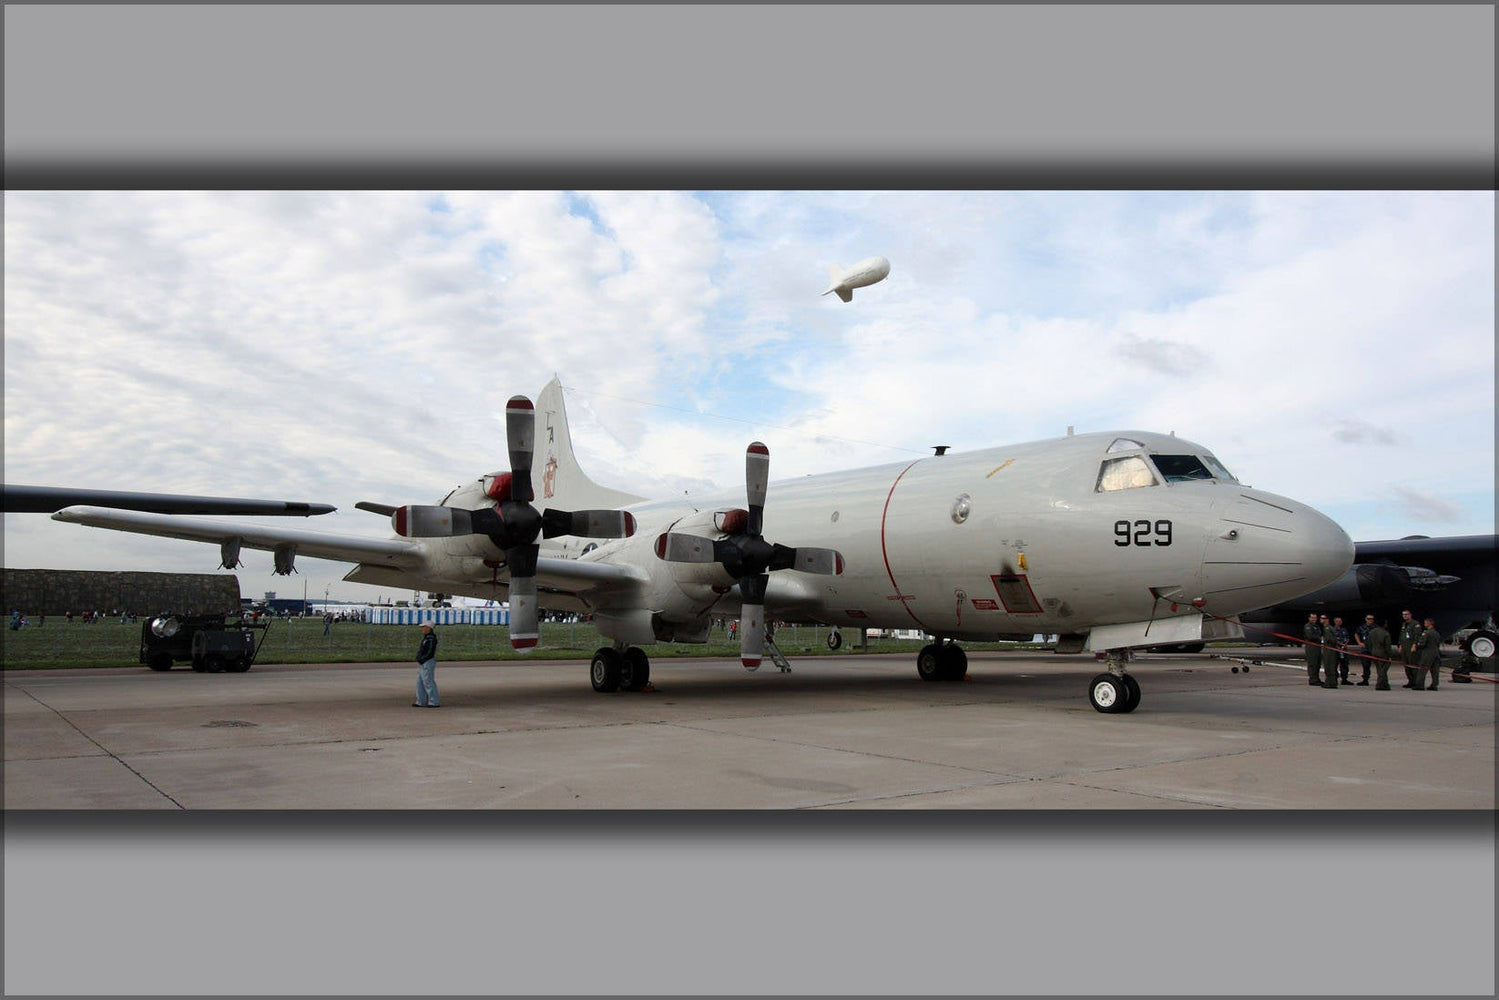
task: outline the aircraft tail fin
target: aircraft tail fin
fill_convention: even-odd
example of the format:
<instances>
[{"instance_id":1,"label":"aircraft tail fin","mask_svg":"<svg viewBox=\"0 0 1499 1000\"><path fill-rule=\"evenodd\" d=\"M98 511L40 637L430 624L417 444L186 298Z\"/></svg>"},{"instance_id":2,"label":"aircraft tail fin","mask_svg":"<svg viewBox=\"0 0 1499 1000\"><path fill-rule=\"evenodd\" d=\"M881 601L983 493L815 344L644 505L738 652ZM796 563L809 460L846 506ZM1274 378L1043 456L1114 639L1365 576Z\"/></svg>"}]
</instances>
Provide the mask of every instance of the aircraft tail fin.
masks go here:
<instances>
[{"instance_id":1,"label":"aircraft tail fin","mask_svg":"<svg viewBox=\"0 0 1499 1000\"><path fill-rule=\"evenodd\" d=\"M830 289L830 291L835 291L839 297L844 302L850 302L853 294L852 289L840 288L835 289Z\"/></svg>"},{"instance_id":2,"label":"aircraft tail fin","mask_svg":"<svg viewBox=\"0 0 1499 1000\"><path fill-rule=\"evenodd\" d=\"M554 508L569 510L621 507L645 499L639 496L601 486L593 482L580 468L573 451L560 381L554 376L541 391L535 402L536 415L533 472L536 505L539 509Z\"/></svg>"}]
</instances>

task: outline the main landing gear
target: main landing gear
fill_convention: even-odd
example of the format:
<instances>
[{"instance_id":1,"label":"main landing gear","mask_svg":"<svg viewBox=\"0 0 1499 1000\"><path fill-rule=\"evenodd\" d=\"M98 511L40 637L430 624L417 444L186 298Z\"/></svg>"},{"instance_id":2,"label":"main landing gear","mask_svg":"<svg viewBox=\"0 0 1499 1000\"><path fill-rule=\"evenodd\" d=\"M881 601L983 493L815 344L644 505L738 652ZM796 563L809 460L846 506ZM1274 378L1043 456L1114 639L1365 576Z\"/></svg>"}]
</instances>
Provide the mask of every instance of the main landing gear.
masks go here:
<instances>
[{"instance_id":1,"label":"main landing gear","mask_svg":"<svg viewBox=\"0 0 1499 1000\"><path fill-rule=\"evenodd\" d=\"M641 691L648 686L650 674L650 665L648 655L638 647L628 646L624 647L601 647L594 654L590 664L590 676L593 689L598 692L609 693L620 690Z\"/></svg>"},{"instance_id":2,"label":"main landing gear","mask_svg":"<svg viewBox=\"0 0 1499 1000\"><path fill-rule=\"evenodd\" d=\"M967 659L965 651L955 643L939 641L926 646L918 653L917 662L918 675L925 681L960 681L967 675Z\"/></svg>"},{"instance_id":3,"label":"main landing gear","mask_svg":"<svg viewBox=\"0 0 1499 1000\"><path fill-rule=\"evenodd\" d=\"M1107 651L1108 672L1097 675L1090 681L1088 691L1089 701L1096 710L1102 713L1129 713L1137 708L1141 700L1141 690L1137 681L1125 672L1125 664L1129 658L1129 649L1119 649Z\"/></svg>"}]
</instances>

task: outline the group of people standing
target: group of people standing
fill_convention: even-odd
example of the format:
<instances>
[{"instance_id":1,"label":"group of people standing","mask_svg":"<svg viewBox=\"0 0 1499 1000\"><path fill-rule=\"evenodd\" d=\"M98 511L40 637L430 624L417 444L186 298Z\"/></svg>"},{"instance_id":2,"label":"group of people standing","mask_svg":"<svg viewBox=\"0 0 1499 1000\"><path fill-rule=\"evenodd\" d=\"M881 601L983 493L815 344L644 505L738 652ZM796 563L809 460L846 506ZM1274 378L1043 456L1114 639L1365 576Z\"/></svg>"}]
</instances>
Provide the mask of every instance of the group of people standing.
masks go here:
<instances>
[{"instance_id":1,"label":"group of people standing","mask_svg":"<svg viewBox=\"0 0 1499 1000\"><path fill-rule=\"evenodd\" d=\"M1396 646L1408 680L1402 687L1417 690L1437 690L1440 677L1440 653L1441 637L1432 618L1419 622L1405 609L1397 638L1392 638L1388 629L1372 614L1366 614L1364 622L1350 633L1339 616L1311 612L1303 629L1309 684L1329 689L1355 682L1358 686L1368 686L1372 666L1376 679L1375 690L1390 690L1388 671ZM1349 681L1350 651L1361 659L1362 679L1356 682Z\"/></svg>"}]
</instances>

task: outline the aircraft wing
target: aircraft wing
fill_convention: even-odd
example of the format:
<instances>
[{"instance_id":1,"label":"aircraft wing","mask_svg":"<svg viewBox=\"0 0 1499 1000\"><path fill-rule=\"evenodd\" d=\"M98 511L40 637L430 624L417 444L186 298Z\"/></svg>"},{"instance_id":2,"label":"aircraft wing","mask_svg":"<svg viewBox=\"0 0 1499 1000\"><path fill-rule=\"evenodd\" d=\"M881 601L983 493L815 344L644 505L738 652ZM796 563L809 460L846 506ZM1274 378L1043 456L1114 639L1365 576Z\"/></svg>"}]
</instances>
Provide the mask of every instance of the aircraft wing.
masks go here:
<instances>
[{"instance_id":1,"label":"aircraft wing","mask_svg":"<svg viewBox=\"0 0 1499 1000\"><path fill-rule=\"evenodd\" d=\"M1413 560L1425 557L1438 556L1455 557L1472 556L1493 558L1499 547L1499 535L1474 535L1430 538L1412 538L1393 540L1355 542L1355 562L1364 562L1379 559Z\"/></svg>"},{"instance_id":2,"label":"aircraft wing","mask_svg":"<svg viewBox=\"0 0 1499 1000\"><path fill-rule=\"evenodd\" d=\"M274 527L238 522L216 521L184 516L165 515L88 506L71 506L52 514L54 520L136 533L219 544L236 539L245 547L270 551L294 545L297 555L333 560L399 568L416 567L424 560L422 543L405 539L377 539L313 530Z\"/></svg>"},{"instance_id":3,"label":"aircraft wing","mask_svg":"<svg viewBox=\"0 0 1499 1000\"><path fill-rule=\"evenodd\" d=\"M642 594L650 579L643 570L630 566L607 563L548 557L539 557L537 569L538 590L584 598L593 606L627 604Z\"/></svg>"},{"instance_id":4,"label":"aircraft wing","mask_svg":"<svg viewBox=\"0 0 1499 1000\"><path fill-rule=\"evenodd\" d=\"M337 508L329 504L221 497L13 485L4 485L4 512L51 513L69 506L82 504L162 513L279 516L313 516L331 512Z\"/></svg>"}]
</instances>

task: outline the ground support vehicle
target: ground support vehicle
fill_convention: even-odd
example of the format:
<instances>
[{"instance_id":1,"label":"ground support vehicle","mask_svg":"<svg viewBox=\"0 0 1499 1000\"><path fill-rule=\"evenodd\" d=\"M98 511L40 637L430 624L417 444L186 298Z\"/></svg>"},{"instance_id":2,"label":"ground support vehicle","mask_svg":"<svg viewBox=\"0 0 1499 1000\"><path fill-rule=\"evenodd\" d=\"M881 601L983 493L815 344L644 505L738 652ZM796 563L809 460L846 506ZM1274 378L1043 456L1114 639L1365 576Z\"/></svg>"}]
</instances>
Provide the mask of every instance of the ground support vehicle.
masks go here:
<instances>
[{"instance_id":1,"label":"ground support vehicle","mask_svg":"<svg viewBox=\"0 0 1499 1000\"><path fill-rule=\"evenodd\" d=\"M142 623L140 662L157 671L169 671L176 662L189 662L196 673L243 672L249 670L269 628L269 622L247 622L234 615L179 615L164 613Z\"/></svg>"}]
</instances>

